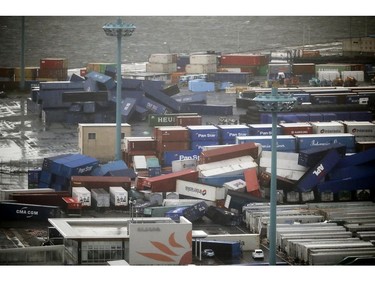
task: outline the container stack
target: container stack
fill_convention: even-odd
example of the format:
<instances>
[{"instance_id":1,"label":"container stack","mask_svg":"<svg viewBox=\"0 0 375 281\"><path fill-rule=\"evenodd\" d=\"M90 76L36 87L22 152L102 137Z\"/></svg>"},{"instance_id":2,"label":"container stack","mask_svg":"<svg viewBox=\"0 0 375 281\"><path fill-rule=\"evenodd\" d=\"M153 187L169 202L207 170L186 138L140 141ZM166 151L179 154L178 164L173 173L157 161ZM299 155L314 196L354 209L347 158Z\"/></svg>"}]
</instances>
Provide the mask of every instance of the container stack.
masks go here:
<instances>
[{"instance_id":1,"label":"container stack","mask_svg":"<svg viewBox=\"0 0 375 281\"><path fill-rule=\"evenodd\" d=\"M220 145L219 128L213 125L199 125L193 126L195 125L191 126L187 126L186 128L188 129L189 133L189 138L191 141L190 149L195 150L201 151L202 150L204 146L216 145Z\"/></svg>"},{"instance_id":2,"label":"container stack","mask_svg":"<svg viewBox=\"0 0 375 281\"><path fill-rule=\"evenodd\" d=\"M200 74L213 73L217 71L217 55L215 54L191 54L189 58L190 63L185 66L185 72L189 74Z\"/></svg>"},{"instance_id":3,"label":"container stack","mask_svg":"<svg viewBox=\"0 0 375 281\"><path fill-rule=\"evenodd\" d=\"M267 66L269 61L268 57L264 55L250 54L240 54L236 53L234 54L226 54L221 56L219 62L219 70L222 72L249 72L253 74L251 75L263 76L267 75Z\"/></svg>"},{"instance_id":4,"label":"container stack","mask_svg":"<svg viewBox=\"0 0 375 281\"><path fill-rule=\"evenodd\" d=\"M146 65L146 72L155 73L172 73L177 71L177 54L172 54L168 53L166 54L151 54Z\"/></svg>"},{"instance_id":5,"label":"container stack","mask_svg":"<svg viewBox=\"0 0 375 281\"><path fill-rule=\"evenodd\" d=\"M190 139L189 132L187 128L182 126L162 126L160 127L156 127L154 133L155 138L158 157L160 161L164 162L164 153L170 151L175 151L190 150Z\"/></svg>"},{"instance_id":6,"label":"container stack","mask_svg":"<svg viewBox=\"0 0 375 281\"><path fill-rule=\"evenodd\" d=\"M217 125L219 132L220 143L224 145L227 144L235 144L236 142L236 137L239 136L248 136L249 134L249 129L250 131L249 126L241 124L243 125Z\"/></svg>"}]
</instances>

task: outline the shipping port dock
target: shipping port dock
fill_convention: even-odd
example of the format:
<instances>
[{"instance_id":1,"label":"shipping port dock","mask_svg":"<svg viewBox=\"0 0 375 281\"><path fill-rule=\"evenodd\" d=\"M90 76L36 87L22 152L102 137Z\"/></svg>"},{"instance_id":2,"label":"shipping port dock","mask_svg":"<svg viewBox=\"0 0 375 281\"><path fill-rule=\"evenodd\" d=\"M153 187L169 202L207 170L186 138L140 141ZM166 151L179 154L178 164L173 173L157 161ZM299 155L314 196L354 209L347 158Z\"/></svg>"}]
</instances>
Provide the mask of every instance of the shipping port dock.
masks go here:
<instances>
[{"instance_id":1,"label":"shipping port dock","mask_svg":"<svg viewBox=\"0 0 375 281\"><path fill-rule=\"evenodd\" d=\"M152 54L145 73L128 73L122 77L121 102L121 159L115 159L115 127L116 83L114 66L110 64L95 65L69 73L70 80L32 82L28 93L9 94L0 100L1 188L0 192L1 236L0 264L107 265L115 260L130 265L253 265L267 263L270 256L270 213L271 181L276 175L277 191L276 245L278 265L326 265L374 263L375 190L374 186L375 140L374 106L375 88L364 73L371 73L369 66L355 64L273 63L265 55L235 54L221 55L208 52L177 58L177 54ZM270 94L274 89L297 100L292 111L278 113L277 132L273 132L271 113L260 112L254 97ZM316 81L336 81L337 75L354 77L358 85L318 86ZM272 174L272 136L277 138L277 175ZM65 59L43 59L43 67L60 65L66 69ZM254 260L250 254L256 249L263 249L265 257L262 261ZM178 64L184 63L185 71L167 73ZM215 257L202 256L204 248L212 250ZM257 81L269 80L255 87L249 85ZM43 68L44 75L54 73ZM229 72L229 68L242 70Z\"/></svg>"}]
</instances>

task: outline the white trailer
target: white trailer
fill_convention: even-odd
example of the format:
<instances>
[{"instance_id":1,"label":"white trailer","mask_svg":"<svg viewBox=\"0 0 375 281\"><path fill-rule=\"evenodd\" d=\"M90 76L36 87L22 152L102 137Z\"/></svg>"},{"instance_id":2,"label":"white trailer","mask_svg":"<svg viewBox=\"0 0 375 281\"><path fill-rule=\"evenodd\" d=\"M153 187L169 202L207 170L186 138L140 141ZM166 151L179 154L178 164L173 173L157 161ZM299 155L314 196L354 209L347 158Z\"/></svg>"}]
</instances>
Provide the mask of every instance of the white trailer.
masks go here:
<instances>
[{"instance_id":1,"label":"white trailer","mask_svg":"<svg viewBox=\"0 0 375 281\"><path fill-rule=\"evenodd\" d=\"M128 206L128 192L123 187L119 186L111 186L110 188L109 186L110 199L110 203L115 207L123 207Z\"/></svg>"}]
</instances>

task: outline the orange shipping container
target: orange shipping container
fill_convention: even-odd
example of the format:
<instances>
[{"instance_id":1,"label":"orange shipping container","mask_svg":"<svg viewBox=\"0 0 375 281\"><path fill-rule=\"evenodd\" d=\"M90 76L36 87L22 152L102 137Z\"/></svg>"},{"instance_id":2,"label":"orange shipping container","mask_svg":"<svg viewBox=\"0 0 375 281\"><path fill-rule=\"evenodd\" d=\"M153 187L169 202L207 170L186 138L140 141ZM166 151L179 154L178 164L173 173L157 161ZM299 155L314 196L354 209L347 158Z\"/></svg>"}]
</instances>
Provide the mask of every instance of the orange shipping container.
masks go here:
<instances>
[{"instance_id":1,"label":"orange shipping container","mask_svg":"<svg viewBox=\"0 0 375 281\"><path fill-rule=\"evenodd\" d=\"M260 186L259 183L257 175L257 169L255 168L250 168L252 169L247 169L244 171L244 175L246 184L246 190L247 192L251 192L258 191Z\"/></svg>"}]
</instances>

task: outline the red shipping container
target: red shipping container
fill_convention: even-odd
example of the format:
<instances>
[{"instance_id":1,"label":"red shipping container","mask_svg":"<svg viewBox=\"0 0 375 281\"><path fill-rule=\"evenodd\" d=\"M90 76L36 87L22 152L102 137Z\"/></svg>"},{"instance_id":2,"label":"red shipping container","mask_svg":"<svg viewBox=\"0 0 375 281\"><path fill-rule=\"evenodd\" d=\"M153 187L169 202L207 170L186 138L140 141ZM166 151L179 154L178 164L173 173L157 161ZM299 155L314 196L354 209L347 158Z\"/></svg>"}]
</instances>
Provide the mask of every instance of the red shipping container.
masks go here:
<instances>
[{"instance_id":1,"label":"red shipping container","mask_svg":"<svg viewBox=\"0 0 375 281\"><path fill-rule=\"evenodd\" d=\"M153 177L150 177L144 180L143 184L144 188L149 189L153 192L175 192L176 190L176 183L177 179L185 180L187 181L198 182L198 171L191 169L187 169L189 170L185 170L157 176Z\"/></svg>"},{"instance_id":2,"label":"red shipping container","mask_svg":"<svg viewBox=\"0 0 375 281\"><path fill-rule=\"evenodd\" d=\"M228 55L223 55L220 59L220 65L223 66L227 65L238 66L258 66L265 65L269 62L268 61L267 57L263 55L245 54L226 54Z\"/></svg>"},{"instance_id":3,"label":"red shipping container","mask_svg":"<svg viewBox=\"0 0 375 281\"><path fill-rule=\"evenodd\" d=\"M130 177L104 176L72 176L71 179L71 186L69 187L84 187L89 190L95 188L100 188L109 189L110 186L120 186L127 190L130 190L131 184L131 179Z\"/></svg>"},{"instance_id":4,"label":"red shipping container","mask_svg":"<svg viewBox=\"0 0 375 281\"><path fill-rule=\"evenodd\" d=\"M128 152L137 151L143 151L147 150L152 151L156 149L156 140L129 140L131 139L127 140L127 148Z\"/></svg>"},{"instance_id":5,"label":"red shipping container","mask_svg":"<svg viewBox=\"0 0 375 281\"><path fill-rule=\"evenodd\" d=\"M238 157L250 155L255 159L259 158L258 157L258 146L252 142L248 142L250 143L238 144L232 146L228 146L220 148L217 148L201 152L199 159L199 164L203 164L208 163L225 160Z\"/></svg>"},{"instance_id":6,"label":"red shipping container","mask_svg":"<svg viewBox=\"0 0 375 281\"><path fill-rule=\"evenodd\" d=\"M68 64L67 59L61 58L45 58L40 60L40 68L41 70L46 69L50 69L48 70L55 69L66 69L68 68Z\"/></svg>"},{"instance_id":7,"label":"red shipping container","mask_svg":"<svg viewBox=\"0 0 375 281\"><path fill-rule=\"evenodd\" d=\"M63 203L62 201L62 197L66 196L70 196L70 193L67 191L52 191L54 192L32 193L14 193L10 195L10 199L16 200L18 203L33 204L39 205L56 206L62 207Z\"/></svg>"},{"instance_id":8,"label":"red shipping container","mask_svg":"<svg viewBox=\"0 0 375 281\"><path fill-rule=\"evenodd\" d=\"M183 127L194 125L202 125L202 116L196 115L198 116L177 116L176 119L177 126L185 126Z\"/></svg>"},{"instance_id":9,"label":"red shipping container","mask_svg":"<svg viewBox=\"0 0 375 281\"><path fill-rule=\"evenodd\" d=\"M71 197L62 197L62 199L65 204L65 208L69 210L74 210L83 208L81 202L78 201L78 199Z\"/></svg>"},{"instance_id":10,"label":"red shipping container","mask_svg":"<svg viewBox=\"0 0 375 281\"><path fill-rule=\"evenodd\" d=\"M311 124L305 123L307 124L293 123L283 123L285 124L280 124L282 130L282 134L285 135L306 134L313 134L313 128Z\"/></svg>"},{"instance_id":11,"label":"red shipping container","mask_svg":"<svg viewBox=\"0 0 375 281\"><path fill-rule=\"evenodd\" d=\"M244 172L244 176L246 184L246 190L247 192L251 192L258 191L260 186L257 175L257 170L256 168L252 168L250 169L246 169Z\"/></svg>"},{"instance_id":12,"label":"red shipping container","mask_svg":"<svg viewBox=\"0 0 375 281\"><path fill-rule=\"evenodd\" d=\"M157 141L163 141L161 142L169 141L173 142L180 141L185 141L189 140L189 131L187 128L180 126L164 126L162 127L156 127L155 130L155 136Z\"/></svg>"},{"instance_id":13,"label":"red shipping container","mask_svg":"<svg viewBox=\"0 0 375 281\"><path fill-rule=\"evenodd\" d=\"M172 151L176 151L189 150L190 148L190 141L186 141L186 138L185 141L163 141L165 142L159 141L157 143L157 151L159 152Z\"/></svg>"}]
</instances>

